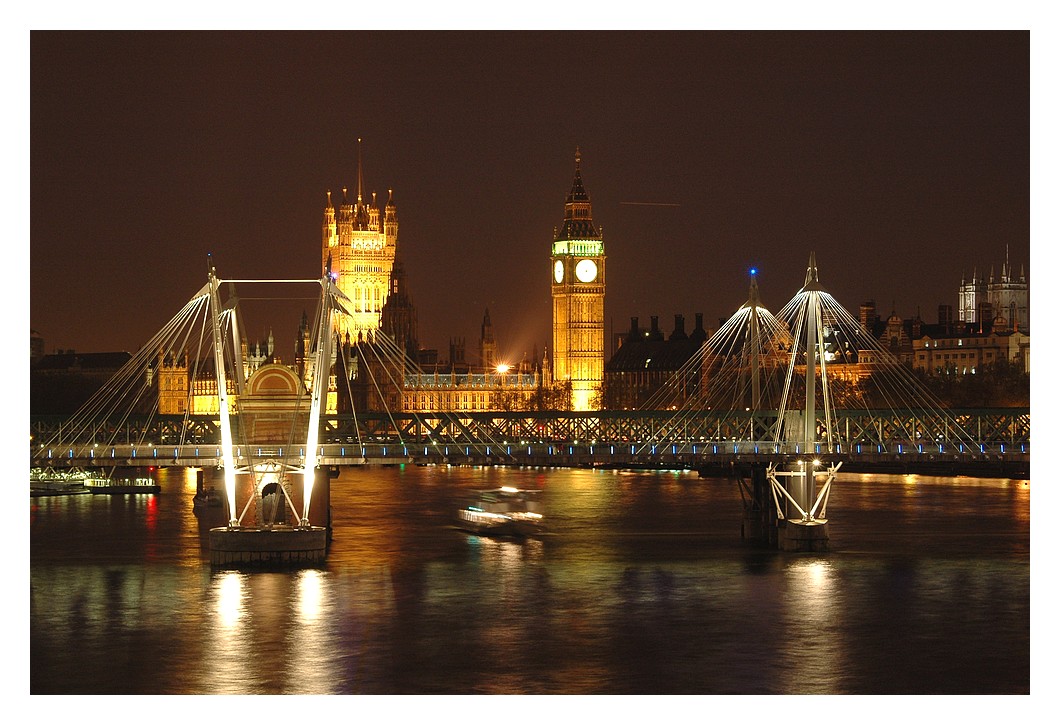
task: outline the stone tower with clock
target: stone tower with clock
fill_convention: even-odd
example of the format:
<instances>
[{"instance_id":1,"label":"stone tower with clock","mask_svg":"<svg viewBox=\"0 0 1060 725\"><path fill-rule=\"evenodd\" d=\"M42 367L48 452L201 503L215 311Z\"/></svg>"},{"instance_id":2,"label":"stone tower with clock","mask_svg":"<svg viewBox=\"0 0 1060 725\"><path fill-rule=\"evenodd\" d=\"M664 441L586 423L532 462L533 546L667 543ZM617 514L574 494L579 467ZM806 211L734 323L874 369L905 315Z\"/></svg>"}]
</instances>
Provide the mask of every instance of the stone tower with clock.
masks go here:
<instances>
[{"instance_id":1,"label":"stone tower with clock","mask_svg":"<svg viewBox=\"0 0 1060 725\"><path fill-rule=\"evenodd\" d=\"M581 155L578 149L575 156L575 175L572 187L566 199L563 226L555 232L551 250L551 290L553 314L552 357L553 381L558 384L570 384L572 409L577 411L598 409L604 370L604 333L605 251L602 231L594 226L591 203L581 177Z\"/></svg>"},{"instance_id":2,"label":"stone tower with clock","mask_svg":"<svg viewBox=\"0 0 1060 725\"><path fill-rule=\"evenodd\" d=\"M343 197L337 210L332 206L331 191L328 192L322 228L322 271L330 256L332 273L337 276L337 286L349 299L347 306L350 314L337 316L336 328L341 340L348 333L354 342L361 336L370 337L380 326L383 308L388 298L397 245L398 225L396 209L391 192L383 210L378 207L374 192L370 203L364 199L359 147L358 149L358 187L355 201L348 197L346 187L342 191Z\"/></svg>"}]
</instances>

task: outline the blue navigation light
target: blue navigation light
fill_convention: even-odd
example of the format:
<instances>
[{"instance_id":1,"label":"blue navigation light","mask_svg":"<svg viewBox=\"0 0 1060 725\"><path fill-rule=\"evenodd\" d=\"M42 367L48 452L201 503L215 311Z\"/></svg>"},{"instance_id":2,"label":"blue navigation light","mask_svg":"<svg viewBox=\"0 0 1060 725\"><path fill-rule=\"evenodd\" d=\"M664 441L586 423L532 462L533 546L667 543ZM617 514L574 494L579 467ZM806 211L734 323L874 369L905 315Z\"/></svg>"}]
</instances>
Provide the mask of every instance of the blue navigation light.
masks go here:
<instances>
[{"instance_id":1,"label":"blue navigation light","mask_svg":"<svg viewBox=\"0 0 1060 725\"><path fill-rule=\"evenodd\" d=\"M749 271L749 273L753 276L757 275L757 271L758 271L756 267L751 267Z\"/></svg>"}]
</instances>

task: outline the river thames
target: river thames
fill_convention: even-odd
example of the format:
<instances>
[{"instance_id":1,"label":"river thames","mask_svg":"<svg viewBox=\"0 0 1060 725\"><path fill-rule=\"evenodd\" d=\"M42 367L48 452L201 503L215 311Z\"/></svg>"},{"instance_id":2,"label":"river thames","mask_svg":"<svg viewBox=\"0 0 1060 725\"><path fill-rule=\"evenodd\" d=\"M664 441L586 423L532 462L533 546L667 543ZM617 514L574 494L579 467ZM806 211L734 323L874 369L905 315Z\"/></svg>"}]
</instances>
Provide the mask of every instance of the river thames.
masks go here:
<instances>
[{"instance_id":1,"label":"river thames","mask_svg":"<svg viewBox=\"0 0 1060 725\"><path fill-rule=\"evenodd\" d=\"M193 512L194 471L173 468L160 471L161 493L122 496L88 495L30 499L30 690L32 694L695 694L1021 694L1030 693L1030 481L1022 480L840 474L829 502L831 549L827 554L793 554L758 548L740 540L741 498L735 481L699 478L694 472L628 472L608 470L427 467L410 466L347 468L331 483L334 535L326 567L268 573L211 570L205 532L225 522L221 509ZM524 543L465 535L451 524L469 491L502 485L541 490L548 532Z\"/></svg>"}]
</instances>

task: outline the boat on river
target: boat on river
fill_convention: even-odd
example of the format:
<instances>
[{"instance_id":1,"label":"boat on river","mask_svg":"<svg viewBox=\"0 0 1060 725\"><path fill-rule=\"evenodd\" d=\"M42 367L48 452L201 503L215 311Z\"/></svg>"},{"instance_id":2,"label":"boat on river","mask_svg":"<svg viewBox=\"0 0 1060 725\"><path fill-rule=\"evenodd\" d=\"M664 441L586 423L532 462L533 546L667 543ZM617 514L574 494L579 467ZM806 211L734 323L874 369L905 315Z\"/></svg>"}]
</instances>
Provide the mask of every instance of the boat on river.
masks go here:
<instances>
[{"instance_id":1,"label":"boat on river","mask_svg":"<svg viewBox=\"0 0 1060 725\"><path fill-rule=\"evenodd\" d=\"M85 485L85 480L87 476L84 471L79 469L59 470L50 467L41 469L35 468L30 471L30 497L84 494L91 493Z\"/></svg>"},{"instance_id":2,"label":"boat on river","mask_svg":"<svg viewBox=\"0 0 1060 725\"><path fill-rule=\"evenodd\" d=\"M459 528L474 534L504 537L513 537L522 538L543 532L543 517L540 504L536 498L537 492L517 489L512 487L502 487L495 489L477 491L473 501L457 512L457 524Z\"/></svg>"},{"instance_id":3,"label":"boat on river","mask_svg":"<svg viewBox=\"0 0 1060 725\"><path fill-rule=\"evenodd\" d=\"M85 487L93 494L127 494L160 493L161 487L153 478L144 476L119 478L100 476L98 477L89 477L84 480Z\"/></svg>"},{"instance_id":4,"label":"boat on river","mask_svg":"<svg viewBox=\"0 0 1060 725\"><path fill-rule=\"evenodd\" d=\"M196 509L221 507L223 504L223 499L221 493L211 486L197 491L193 498L193 508Z\"/></svg>"}]
</instances>

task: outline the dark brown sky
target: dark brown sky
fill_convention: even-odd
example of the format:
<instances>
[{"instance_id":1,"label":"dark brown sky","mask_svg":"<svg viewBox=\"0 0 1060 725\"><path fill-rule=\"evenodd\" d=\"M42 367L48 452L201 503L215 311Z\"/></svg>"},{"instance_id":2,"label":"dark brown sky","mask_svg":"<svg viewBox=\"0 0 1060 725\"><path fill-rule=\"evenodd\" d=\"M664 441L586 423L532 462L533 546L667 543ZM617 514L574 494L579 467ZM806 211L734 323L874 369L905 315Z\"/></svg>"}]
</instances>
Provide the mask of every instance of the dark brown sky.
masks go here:
<instances>
[{"instance_id":1,"label":"dark brown sky","mask_svg":"<svg viewBox=\"0 0 1060 725\"><path fill-rule=\"evenodd\" d=\"M357 184L357 137L362 137L365 191L394 192L400 221L399 244L418 311L421 345L446 348L450 337L463 336L474 351L484 310L490 309L501 355L515 358L550 345L549 248L573 177L575 148L581 146L583 177L607 243L609 333L657 314L669 332L674 314L704 313L709 325L730 314L746 299L748 267L757 265L764 302L775 312L800 288L810 252L815 252L823 285L851 311L872 297L882 309L935 322L939 303L955 305L962 273L1000 271L1007 248L1014 267L1029 266L1029 32L434 32L104 32L34 32L31 36L31 326L45 338L46 350L136 351L206 282L206 254L212 253L221 278L319 277L320 231L326 191ZM252 337L272 326L283 350L292 348L297 317L310 301L296 301L297 310L250 322ZM662 202L678 206L645 206L622 202Z\"/></svg>"}]
</instances>

